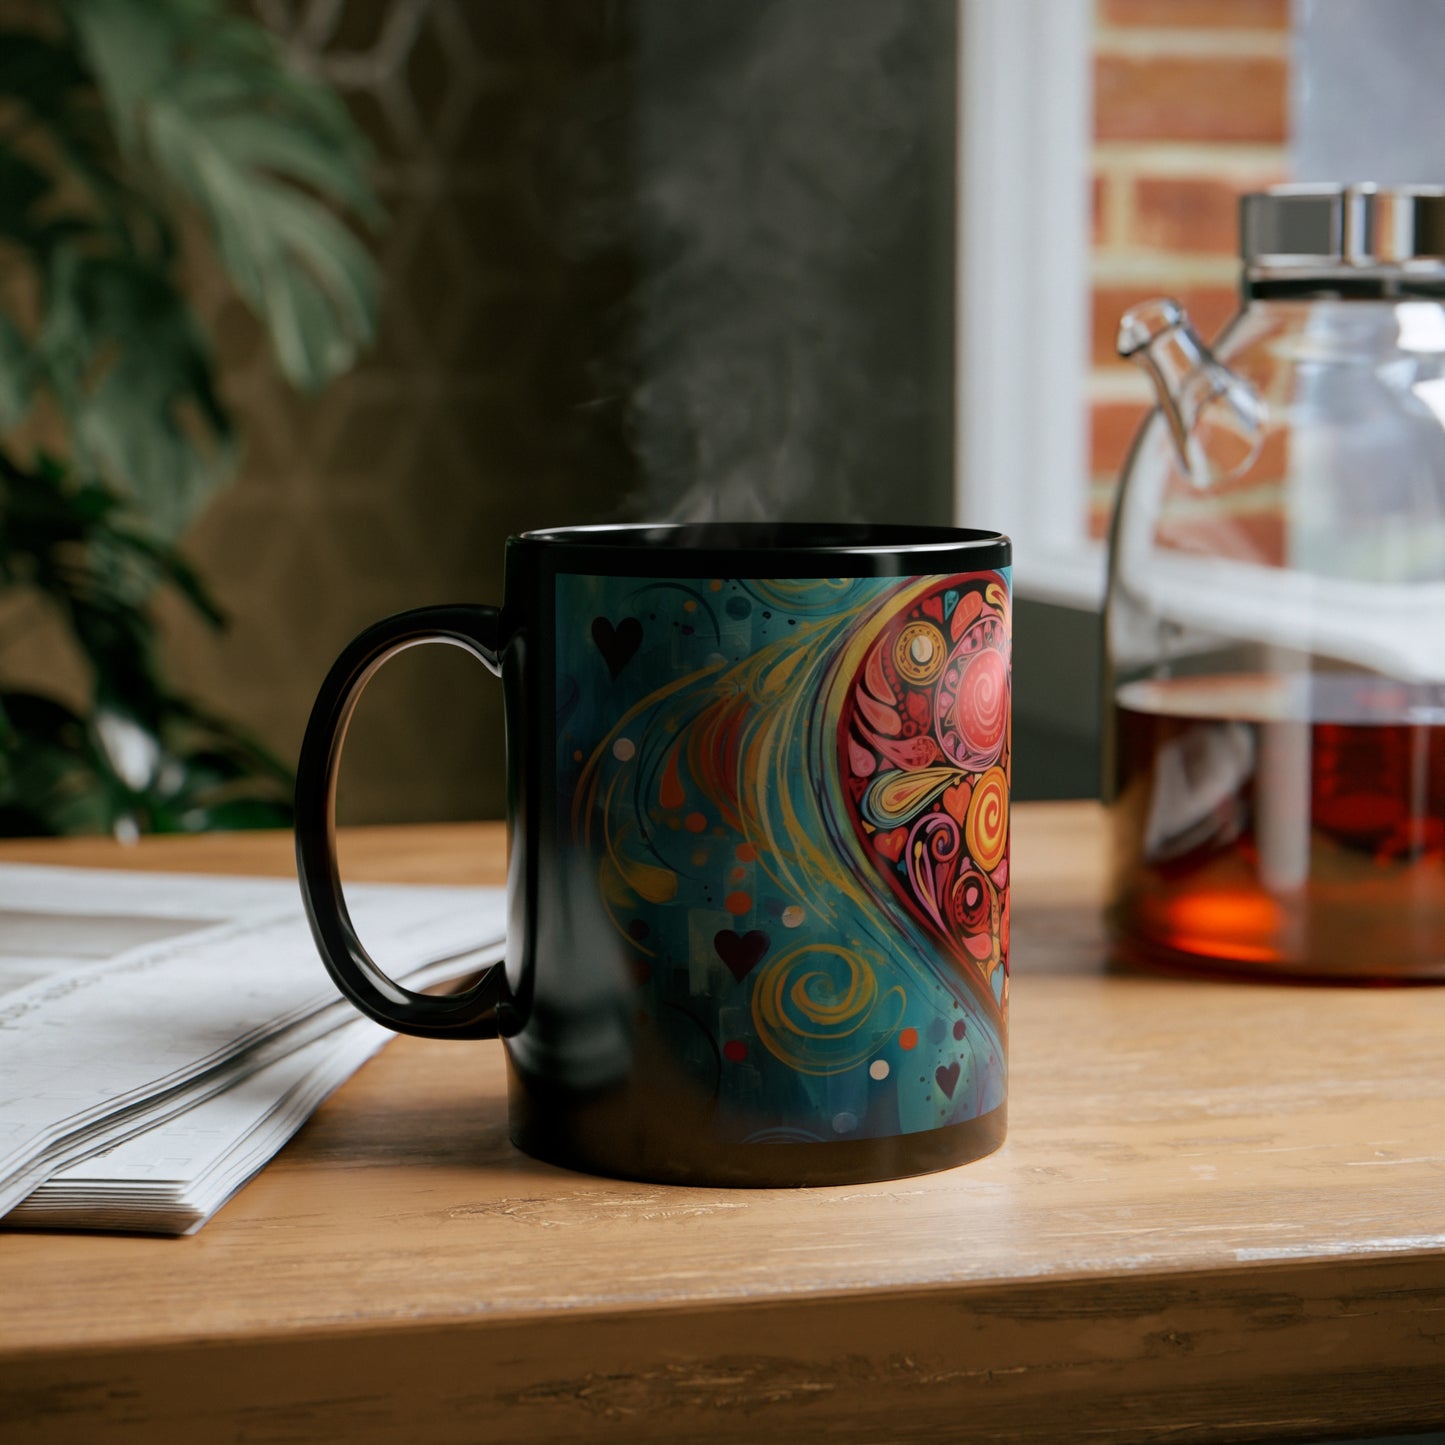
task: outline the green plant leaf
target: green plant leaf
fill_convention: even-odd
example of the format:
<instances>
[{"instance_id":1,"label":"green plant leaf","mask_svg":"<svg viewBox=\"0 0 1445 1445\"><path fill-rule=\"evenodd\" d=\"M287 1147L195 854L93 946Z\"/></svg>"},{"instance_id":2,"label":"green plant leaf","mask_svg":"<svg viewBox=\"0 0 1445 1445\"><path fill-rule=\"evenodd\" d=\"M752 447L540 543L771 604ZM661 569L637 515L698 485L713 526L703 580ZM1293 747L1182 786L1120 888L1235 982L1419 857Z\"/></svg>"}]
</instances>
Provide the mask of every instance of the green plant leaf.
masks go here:
<instances>
[{"instance_id":1,"label":"green plant leaf","mask_svg":"<svg viewBox=\"0 0 1445 1445\"><path fill-rule=\"evenodd\" d=\"M266 323L279 365L293 385L314 390L349 368L375 335L378 285L373 259L328 207L343 207L371 221L380 213L367 176L367 151L336 97L311 79L287 70L275 42L256 27L226 15L216 0L66 0L66 8L101 85L123 145L201 208L234 285Z\"/></svg>"},{"instance_id":2,"label":"green plant leaf","mask_svg":"<svg viewBox=\"0 0 1445 1445\"><path fill-rule=\"evenodd\" d=\"M174 586L192 606L196 612L214 627L223 627L227 619L194 568L171 546L143 533L120 527L111 532L112 542L149 563L158 577Z\"/></svg>"},{"instance_id":3,"label":"green plant leaf","mask_svg":"<svg viewBox=\"0 0 1445 1445\"><path fill-rule=\"evenodd\" d=\"M103 708L92 718L81 717L55 700L27 692L0 692L0 835L115 831L121 827L163 832L289 826L294 781L288 770L258 771L254 756L225 723L212 728L184 703L151 725L121 710ZM143 758L125 758L126 742L139 745Z\"/></svg>"},{"instance_id":4,"label":"green plant leaf","mask_svg":"<svg viewBox=\"0 0 1445 1445\"><path fill-rule=\"evenodd\" d=\"M1 745L7 765L0 779L0 834L50 834L103 832L112 829L117 807L123 800L97 765L84 720L55 700L30 693L13 691L0 694L0 700L8 725Z\"/></svg>"},{"instance_id":5,"label":"green plant leaf","mask_svg":"<svg viewBox=\"0 0 1445 1445\"><path fill-rule=\"evenodd\" d=\"M27 343L19 330L9 318L0 312L0 433L20 424L28 412L34 379L34 366Z\"/></svg>"},{"instance_id":6,"label":"green plant leaf","mask_svg":"<svg viewBox=\"0 0 1445 1445\"><path fill-rule=\"evenodd\" d=\"M118 152L93 81L81 63L74 44L55 41L29 30L0 31L0 97L18 108L7 154L18 157L22 150L46 159L46 191L51 207L63 203L67 214L30 222L15 238L41 253L78 229L107 231L135 242L141 233L163 251L169 246L168 228L152 205L129 186L117 168ZM18 215L17 198L0 185L0 212ZM35 128L41 129L51 144L49 152L27 145ZM85 195L76 194L76 180L82 183Z\"/></svg>"},{"instance_id":7,"label":"green plant leaf","mask_svg":"<svg viewBox=\"0 0 1445 1445\"><path fill-rule=\"evenodd\" d=\"M161 537L177 537L233 469L236 453L228 416L214 391L210 361L202 336L163 269L141 258L120 256L91 257L74 248L62 248L52 269L49 307L38 343L50 379L69 421L78 465L86 472L133 499L150 527Z\"/></svg>"},{"instance_id":8,"label":"green plant leaf","mask_svg":"<svg viewBox=\"0 0 1445 1445\"><path fill-rule=\"evenodd\" d=\"M145 604L156 582L172 584L208 620L218 624L221 614L184 558L173 547L131 527L119 499L97 483L71 484L47 458L35 471L26 471L0 453L0 582L29 585L58 609L92 674L96 703L147 721L154 728L168 716L190 725L191 716L162 683L156 659L154 627Z\"/></svg>"},{"instance_id":9,"label":"green plant leaf","mask_svg":"<svg viewBox=\"0 0 1445 1445\"><path fill-rule=\"evenodd\" d=\"M69 125L73 90L88 86L88 77L72 46L53 41L31 30L7 30L0 33L0 94L20 103L35 119Z\"/></svg>"},{"instance_id":10,"label":"green plant leaf","mask_svg":"<svg viewBox=\"0 0 1445 1445\"><path fill-rule=\"evenodd\" d=\"M113 126L123 149L135 148L144 100L161 82L167 69L175 62L175 45L187 22L186 11L195 12L198 7L181 0L158 0L154 3L116 3L112 0L67 0L63 8L80 38L90 68L96 76Z\"/></svg>"},{"instance_id":11,"label":"green plant leaf","mask_svg":"<svg viewBox=\"0 0 1445 1445\"><path fill-rule=\"evenodd\" d=\"M13 150L0 148L0 235L30 247L38 229L30 214L38 202L50 194L53 185L49 175Z\"/></svg>"},{"instance_id":12,"label":"green plant leaf","mask_svg":"<svg viewBox=\"0 0 1445 1445\"><path fill-rule=\"evenodd\" d=\"M216 748L242 763L251 774L262 774L283 788L288 798L294 789L294 774L292 769L249 732L183 698L172 696L167 701L173 717L190 728L200 740L201 750Z\"/></svg>"},{"instance_id":13,"label":"green plant leaf","mask_svg":"<svg viewBox=\"0 0 1445 1445\"><path fill-rule=\"evenodd\" d=\"M162 669L148 597L157 584L173 587L201 616L218 625L222 614L172 540L231 470L235 440L216 391L208 350L178 281L175 200L194 202L238 291L262 317L285 375L300 387L318 387L349 366L376 331L377 285L374 261L339 213L373 224L381 217L368 177L369 155L341 100L323 84L288 70L275 38L219 0L53 0L67 29L0 29L0 237L38 282L41 320L34 334L0 313L0 436L26 419L41 391L58 403L71 453L63 460L41 453L23 467L0 445L0 584L30 588L57 610L92 675L92 700L83 715L38 694L0 691L0 832L71 832L285 825L295 784L289 768L253 738L171 691Z\"/></svg>"}]
</instances>

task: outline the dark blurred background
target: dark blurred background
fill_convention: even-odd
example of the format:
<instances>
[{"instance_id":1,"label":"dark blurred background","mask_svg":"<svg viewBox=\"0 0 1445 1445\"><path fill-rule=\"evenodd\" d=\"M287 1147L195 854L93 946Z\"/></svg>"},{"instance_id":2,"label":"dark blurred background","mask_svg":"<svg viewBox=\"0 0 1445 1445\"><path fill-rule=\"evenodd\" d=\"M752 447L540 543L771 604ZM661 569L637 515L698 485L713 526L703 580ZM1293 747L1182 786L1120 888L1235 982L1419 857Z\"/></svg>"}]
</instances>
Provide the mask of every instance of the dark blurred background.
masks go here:
<instances>
[{"instance_id":1,"label":"dark blurred background","mask_svg":"<svg viewBox=\"0 0 1445 1445\"><path fill-rule=\"evenodd\" d=\"M392 610L444 600L500 601L503 538L531 527L640 516L753 516L949 521L952 505L955 6L948 0L829 0L829 4L691 0L258 0L253 9L300 61L340 90L377 150L377 184L391 220L377 243L383 275L381 339L375 354L313 401L279 381L258 327L218 278L197 277L201 310L214 331L224 384L247 442L242 473L188 535L187 549L234 621L219 640L171 605L165 615L177 679L293 758L315 686L338 649L366 623ZM401 655L369 687L348 743L339 812L344 823L500 816L504 806L499 688L455 649L427 648Z\"/></svg>"}]
</instances>

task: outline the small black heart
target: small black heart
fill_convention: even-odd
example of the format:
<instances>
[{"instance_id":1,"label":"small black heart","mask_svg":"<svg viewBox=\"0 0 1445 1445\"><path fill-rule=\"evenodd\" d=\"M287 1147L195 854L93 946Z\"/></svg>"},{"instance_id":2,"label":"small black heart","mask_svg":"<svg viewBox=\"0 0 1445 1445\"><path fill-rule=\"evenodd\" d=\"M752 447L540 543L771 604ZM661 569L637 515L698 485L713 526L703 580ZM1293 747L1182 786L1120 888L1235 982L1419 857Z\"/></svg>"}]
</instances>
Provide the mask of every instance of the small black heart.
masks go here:
<instances>
[{"instance_id":1,"label":"small black heart","mask_svg":"<svg viewBox=\"0 0 1445 1445\"><path fill-rule=\"evenodd\" d=\"M642 625L636 617L629 616L622 619L615 627L610 620L604 617L594 618L591 625L591 635L607 665L611 676L615 679L639 649L643 638Z\"/></svg>"},{"instance_id":2,"label":"small black heart","mask_svg":"<svg viewBox=\"0 0 1445 1445\"><path fill-rule=\"evenodd\" d=\"M936 1069L935 1077L938 1085L948 1097L952 1099L960 1074L960 1064L956 1061L946 1067L941 1066Z\"/></svg>"},{"instance_id":3,"label":"small black heart","mask_svg":"<svg viewBox=\"0 0 1445 1445\"><path fill-rule=\"evenodd\" d=\"M768 950L770 941L766 933L760 930L753 930L741 935L730 929L719 931L714 938L714 948L737 982L741 982L752 970Z\"/></svg>"}]
</instances>

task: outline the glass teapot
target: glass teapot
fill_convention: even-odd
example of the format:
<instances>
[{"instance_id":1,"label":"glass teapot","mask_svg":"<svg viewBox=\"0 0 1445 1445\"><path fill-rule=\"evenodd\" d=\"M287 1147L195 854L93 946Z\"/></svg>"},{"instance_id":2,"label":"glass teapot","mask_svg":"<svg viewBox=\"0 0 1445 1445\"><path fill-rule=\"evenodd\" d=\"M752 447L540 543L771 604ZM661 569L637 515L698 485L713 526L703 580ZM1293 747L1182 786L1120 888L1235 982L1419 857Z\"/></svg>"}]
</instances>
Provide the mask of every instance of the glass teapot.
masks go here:
<instances>
[{"instance_id":1,"label":"glass teapot","mask_svg":"<svg viewBox=\"0 0 1445 1445\"><path fill-rule=\"evenodd\" d=\"M1158 396L1126 463L1113 521L1106 619L1105 791L1115 836L1111 916L1119 952L1138 963L1269 976L1372 979L1445 978L1445 191L1354 187L1280 187L1242 200L1243 306L1211 351L1173 301L1144 302L1122 318L1118 350L1148 371Z\"/></svg>"}]
</instances>

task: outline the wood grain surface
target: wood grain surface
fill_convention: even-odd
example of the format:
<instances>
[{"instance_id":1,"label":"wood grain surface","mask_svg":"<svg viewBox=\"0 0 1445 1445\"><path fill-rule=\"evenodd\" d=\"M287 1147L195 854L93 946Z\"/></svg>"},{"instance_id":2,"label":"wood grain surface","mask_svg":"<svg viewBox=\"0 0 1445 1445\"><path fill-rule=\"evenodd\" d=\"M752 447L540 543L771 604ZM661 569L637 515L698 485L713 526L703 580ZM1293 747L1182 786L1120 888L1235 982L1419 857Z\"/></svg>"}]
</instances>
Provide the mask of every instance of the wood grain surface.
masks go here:
<instances>
[{"instance_id":1,"label":"wood grain surface","mask_svg":"<svg viewBox=\"0 0 1445 1445\"><path fill-rule=\"evenodd\" d=\"M897 1182L810 1191L681 1189L588 1178L528 1160L508 1144L500 1047L398 1039L342 1089L265 1172L192 1240L0 1234L0 1440L753 1440L788 1435L807 1440L1307 1439L1445 1425L1445 989L1314 988L1149 978L1108 972L1099 910L1104 831L1092 805L1022 805L1015 811L1010 1138L999 1154L953 1171ZM346 837L345 871L357 879L499 882L504 841L495 826L360 830ZM287 873L289 839L254 836L118 846L90 841L2 846L0 856L92 864Z\"/></svg>"}]
</instances>

